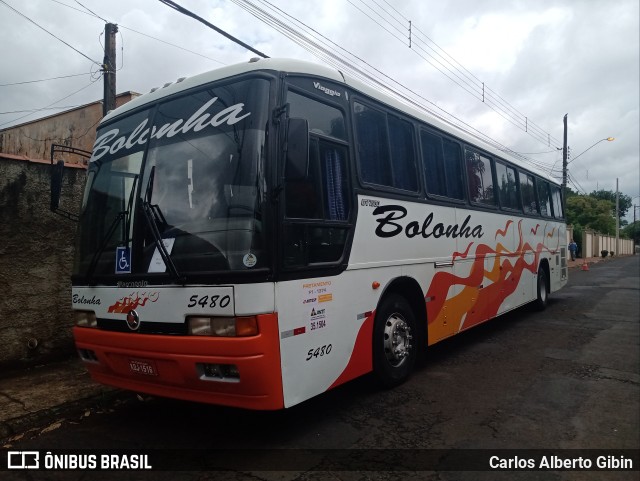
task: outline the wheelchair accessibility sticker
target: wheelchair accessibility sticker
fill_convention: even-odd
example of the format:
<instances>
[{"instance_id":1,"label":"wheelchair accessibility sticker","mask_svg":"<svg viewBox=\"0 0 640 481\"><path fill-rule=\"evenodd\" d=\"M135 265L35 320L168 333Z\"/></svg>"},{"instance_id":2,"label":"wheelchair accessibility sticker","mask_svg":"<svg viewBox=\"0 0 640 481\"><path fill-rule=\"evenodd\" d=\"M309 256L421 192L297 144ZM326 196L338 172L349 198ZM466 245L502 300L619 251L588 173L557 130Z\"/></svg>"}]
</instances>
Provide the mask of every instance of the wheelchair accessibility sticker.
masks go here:
<instances>
[{"instance_id":1,"label":"wheelchair accessibility sticker","mask_svg":"<svg viewBox=\"0 0 640 481\"><path fill-rule=\"evenodd\" d=\"M131 273L131 252L129 246L120 246L116 248L116 266L115 273L120 274Z\"/></svg>"}]
</instances>

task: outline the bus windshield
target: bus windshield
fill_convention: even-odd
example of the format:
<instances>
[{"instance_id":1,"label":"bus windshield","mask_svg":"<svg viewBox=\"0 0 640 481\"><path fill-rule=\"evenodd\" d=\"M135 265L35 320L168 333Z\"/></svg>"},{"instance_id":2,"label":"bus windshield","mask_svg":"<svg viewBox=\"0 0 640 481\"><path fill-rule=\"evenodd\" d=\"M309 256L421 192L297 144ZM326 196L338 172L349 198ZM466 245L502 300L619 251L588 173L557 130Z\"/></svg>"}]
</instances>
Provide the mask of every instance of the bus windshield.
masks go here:
<instances>
[{"instance_id":1,"label":"bus windshield","mask_svg":"<svg viewBox=\"0 0 640 481\"><path fill-rule=\"evenodd\" d=\"M87 278L117 274L178 273L182 276L190 274L258 269L269 265L264 239L262 207L264 196L264 149L269 82L262 79L250 79L207 88L181 97L170 99L99 128L88 171L88 180L82 206L74 267L74 275Z\"/></svg>"}]
</instances>

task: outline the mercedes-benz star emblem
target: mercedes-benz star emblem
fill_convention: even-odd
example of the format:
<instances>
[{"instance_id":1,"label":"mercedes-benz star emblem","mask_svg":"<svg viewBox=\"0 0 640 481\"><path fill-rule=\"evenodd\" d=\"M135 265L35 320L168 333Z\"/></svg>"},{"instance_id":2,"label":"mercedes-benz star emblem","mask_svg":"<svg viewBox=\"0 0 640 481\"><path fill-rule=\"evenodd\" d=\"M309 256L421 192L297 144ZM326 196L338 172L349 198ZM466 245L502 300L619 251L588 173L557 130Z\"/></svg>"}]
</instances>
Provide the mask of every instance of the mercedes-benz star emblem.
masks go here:
<instances>
[{"instance_id":1,"label":"mercedes-benz star emblem","mask_svg":"<svg viewBox=\"0 0 640 481\"><path fill-rule=\"evenodd\" d=\"M140 326L140 322L139 317L136 311L135 310L131 310L127 315L126 320L128 326L130 330L134 331L138 330Z\"/></svg>"}]
</instances>

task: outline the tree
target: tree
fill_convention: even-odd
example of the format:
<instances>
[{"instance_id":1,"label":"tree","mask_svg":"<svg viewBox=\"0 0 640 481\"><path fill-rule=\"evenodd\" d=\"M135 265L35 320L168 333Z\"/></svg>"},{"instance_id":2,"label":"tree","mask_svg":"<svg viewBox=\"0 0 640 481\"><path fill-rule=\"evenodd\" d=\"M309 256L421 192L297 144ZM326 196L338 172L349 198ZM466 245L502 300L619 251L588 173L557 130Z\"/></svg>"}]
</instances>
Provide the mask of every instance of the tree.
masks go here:
<instances>
[{"instance_id":1,"label":"tree","mask_svg":"<svg viewBox=\"0 0 640 481\"><path fill-rule=\"evenodd\" d=\"M612 201L612 214L615 220L615 215L616 193L613 191L609 191L601 189L597 191L594 191L589 195L598 199ZM619 194L619 213L620 225L624 225L626 222L622 220L626 214L628 210L632 205L632 200L630 196L620 193Z\"/></svg>"},{"instance_id":2,"label":"tree","mask_svg":"<svg viewBox=\"0 0 640 481\"><path fill-rule=\"evenodd\" d=\"M630 224L623 228L621 232L627 237L633 239L636 245L640 244L640 221L637 221Z\"/></svg>"},{"instance_id":3,"label":"tree","mask_svg":"<svg viewBox=\"0 0 640 481\"><path fill-rule=\"evenodd\" d=\"M612 204L610 200L603 200L592 196L576 195L567 198L566 213L567 219L567 223L579 227L592 229L603 234L615 235L615 218L612 214ZM613 205L614 210L616 205Z\"/></svg>"}]
</instances>

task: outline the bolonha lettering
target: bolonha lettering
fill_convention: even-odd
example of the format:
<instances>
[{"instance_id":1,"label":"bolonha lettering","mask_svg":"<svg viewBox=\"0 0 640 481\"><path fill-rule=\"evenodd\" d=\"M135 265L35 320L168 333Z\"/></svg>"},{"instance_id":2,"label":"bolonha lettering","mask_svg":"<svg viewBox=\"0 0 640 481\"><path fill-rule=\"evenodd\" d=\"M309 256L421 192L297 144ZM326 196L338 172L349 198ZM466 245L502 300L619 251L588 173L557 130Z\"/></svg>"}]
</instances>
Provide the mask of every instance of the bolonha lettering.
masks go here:
<instances>
[{"instance_id":1,"label":"bolonha lettering","mask_svg":"<svg viewBox=\"0 0 640 481\"><path fill-rule=\"evenodd\" d=\"M471 215L468 215L461 224L452 224L446 225L440 222L432 226L434 219L433 213L429 213L422 223L415 220L409 222L405 224L399 222L407 216L407 212L406 208L396 205L388 205L375 208L373 212L374 217L384 215L384 217L376 219L378 223L375 233L378 237L385 238L391 238L404 232L407 238L411 238L420 236L426 239L430 237L437 238L443 237L452 238L480 238L484 235L481 225L470 226Z\"/></svg>"}]
</instances>

